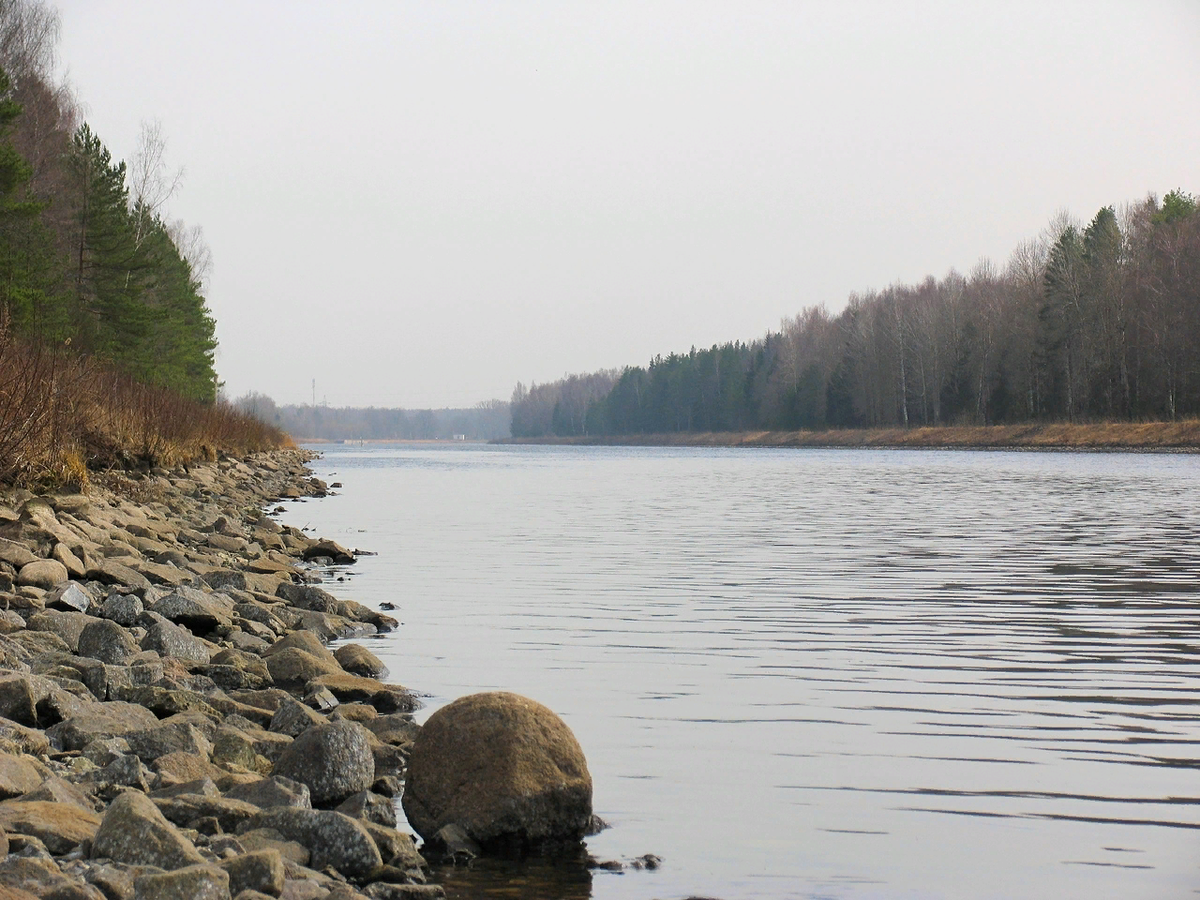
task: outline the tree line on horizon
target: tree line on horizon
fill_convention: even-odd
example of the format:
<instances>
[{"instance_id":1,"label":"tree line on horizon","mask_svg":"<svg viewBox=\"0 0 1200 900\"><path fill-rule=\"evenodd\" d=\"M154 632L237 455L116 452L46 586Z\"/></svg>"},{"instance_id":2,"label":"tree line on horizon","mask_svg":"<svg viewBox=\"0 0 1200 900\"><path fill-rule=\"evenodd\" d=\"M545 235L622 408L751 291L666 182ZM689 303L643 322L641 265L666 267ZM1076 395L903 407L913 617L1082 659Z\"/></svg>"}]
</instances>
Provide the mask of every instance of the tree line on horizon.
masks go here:
<instances>
[{"instance_id":1,"label":"tree line on horizon","mask_svg":"<svg viewBox=\"0 0 1200 900\"><path fill-rule=\"evenodd\" d=\"M331 407L323 405L291 404L279 405L269 396L252 391L232 401L234 408L266 424L276 427L298 440L451 440L460 434L469 440L491 440L509 436L511 418L508 401L496 400L483 401L470 408L415 409L364 407Z\"/></svg>"},{"instance_id":2,"label":"tree line on horizon","mask_svg":"<svg viewBox=\"0 0 1200 900\"><path fill-rule=\"evenodd\" d=\"M518 382L511 399L511 434L515 437L606 435L1052 422L1171 420L1200 415L1200 209L1194 196L1176 189L1159 200L1153 195L1122 208L1103 207L1085 226L1060 213L1040 237L1019 244L1002 269L985 258L966 276L952 269L945 277L853 294L836 316L820 305L807 308L761 339L654 357L649 364L576 375L528 387Z\"/></svg>"},{"instance_id":3,"label":"tree line on horizon","mask_svg":"<svg viewBox=\"0 0 1200 900\"><path fill-rule=\"evenodd\" d=\"M169 389L189 399L210 403L216 400L218 386L214 367L215 323L206 304L203 287L212 259L199 229L167 218L166 203L178 187L183 172L171 172L165 164L165 141L157 123L143 123L140 139L129 163L117 160L83 118L79 102L54 73L59 29L58 12L41 0L4 0L0 5L0 330L48 346L63 347L117 367L143 383Z\"/></svg>"}]
</instances>

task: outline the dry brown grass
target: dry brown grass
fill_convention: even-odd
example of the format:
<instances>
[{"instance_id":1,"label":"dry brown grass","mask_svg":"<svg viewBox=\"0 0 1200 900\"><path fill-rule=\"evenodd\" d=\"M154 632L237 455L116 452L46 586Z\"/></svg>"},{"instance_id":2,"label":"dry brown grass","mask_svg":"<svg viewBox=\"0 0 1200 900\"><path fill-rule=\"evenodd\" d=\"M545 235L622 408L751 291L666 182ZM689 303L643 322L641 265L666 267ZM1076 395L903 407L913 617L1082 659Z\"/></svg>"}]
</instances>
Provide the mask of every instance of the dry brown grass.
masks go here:
<instances>
[{"instance_id":1,"label":"dry brown grass","mask_svg":"<svg viewBox=\"0 0 1200 900\"><path fill-rule=\"evenodd\" d=\"M82 490L87 487L91 472L167 466L226 455L240 455L287 445L290 441L282 432L222 404L209 405L188 400L168 391L140 384L119 371L61 348L52 348L15 338L0 328L0 482Z\"/></svg>"},{"instance_id":2,"label":"dry brown grass","mask_svg":"<svg viewBox=\"0 0 1200 900\"><path fill-rule=\"evenodd\" d=\"M606 437L515 439L512 443L582 444L639 446L855 447L902 448L1022 448L1100 450L1200 450L1200 420L1192 419L1178 422L1096 423L1057 423L985 426L966 426L808 431L763 431L728 433L684 433Z\"/></svg>"}]
</instances>

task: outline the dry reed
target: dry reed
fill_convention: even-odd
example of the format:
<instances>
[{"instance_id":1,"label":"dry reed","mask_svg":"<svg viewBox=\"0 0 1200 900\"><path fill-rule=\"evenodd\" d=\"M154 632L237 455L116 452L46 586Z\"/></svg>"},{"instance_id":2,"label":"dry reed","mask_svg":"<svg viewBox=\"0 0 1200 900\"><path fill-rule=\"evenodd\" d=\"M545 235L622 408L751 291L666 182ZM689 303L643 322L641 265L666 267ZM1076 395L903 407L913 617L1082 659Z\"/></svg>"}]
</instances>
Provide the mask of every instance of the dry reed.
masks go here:
<instances>
[{"instance_id":1,"label":"dry reed","mask_svg":"<svg viewBox=\"0 0 1200 900\"><path fill-rule=\"evenodd\" d=\"M65 347L52 347L15 337L0 320L0 483L76 489L86 488L90 472L170 466L225 455L238 456L286 445L290 441L282 432L222 403L204 405L163 389L142 384L103 362L75 354Z\"/></svg>"}]
</instances>

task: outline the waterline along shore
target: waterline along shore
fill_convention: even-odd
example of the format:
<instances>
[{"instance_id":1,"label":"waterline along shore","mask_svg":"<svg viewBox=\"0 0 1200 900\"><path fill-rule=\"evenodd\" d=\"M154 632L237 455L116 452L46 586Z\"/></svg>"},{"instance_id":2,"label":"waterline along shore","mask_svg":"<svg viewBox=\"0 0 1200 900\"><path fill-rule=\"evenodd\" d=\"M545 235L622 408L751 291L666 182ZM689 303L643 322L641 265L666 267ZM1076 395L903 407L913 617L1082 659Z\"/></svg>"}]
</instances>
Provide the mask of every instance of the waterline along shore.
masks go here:
<instances>
[{"instance_id":1,"label":"waterline along shore","mask_svg":"<svg viewBox=\"0 0 1200 900\"><path fill-rule=\"evenodd\" d=\"M329 492L306 468L307 451L291 449L95 480L88 493L39 496L17 488L0 494L0 891L5 897L138 898L197 897L415 898L444 896L442 887L426 884L426 865L409 834L397 830L395 808L410 747L419 729L410 714L420 703L407 688L386 682L384 665L360 643L344 643L331 652L325 643L392 630L397 621L359 603L339 600L316 585L325 567L353 562L357 552L276 523L266 508Z\"/></svg>"},{"instance_id":2,"label":"waterline along shore","mask_svg":"<svg viewBox=\"0 0 1200 900\"><path fill-rule=\"evenodd\" d=\"M1200 419L1174 422L1073 424L1063 423L985 426L960 426L799 431L687 432L612 436L548 436L504 439L493 443L520 444L625 446L720 447L895 448L1082 450L1200 452Z\"/></svg>"}]
</instances>

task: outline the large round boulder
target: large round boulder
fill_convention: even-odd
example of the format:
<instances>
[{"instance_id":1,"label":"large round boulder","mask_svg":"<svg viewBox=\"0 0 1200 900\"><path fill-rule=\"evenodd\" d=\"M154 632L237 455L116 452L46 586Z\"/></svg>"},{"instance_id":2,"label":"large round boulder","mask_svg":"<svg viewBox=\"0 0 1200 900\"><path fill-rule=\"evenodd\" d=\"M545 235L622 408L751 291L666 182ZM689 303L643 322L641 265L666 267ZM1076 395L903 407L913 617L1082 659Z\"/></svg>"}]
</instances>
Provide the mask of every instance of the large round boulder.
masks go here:
<instances>
[{"instance_id":1,"label":"large round boulder","mask_svg":"<svg viewBox=\"0 0 1200 900\"><path fill-rule=\"evenodd\" d=\"M418 734L412 748L402 804L410 824L426 841L438 841L437 833L447 825L456 825L485 849L527 848L576 842L584 837L592 820L592 782L581 747L566 724L550 709L526 697L506 692L490 692L463 697L433 714Z\"/></svg>"}]
</instances>

